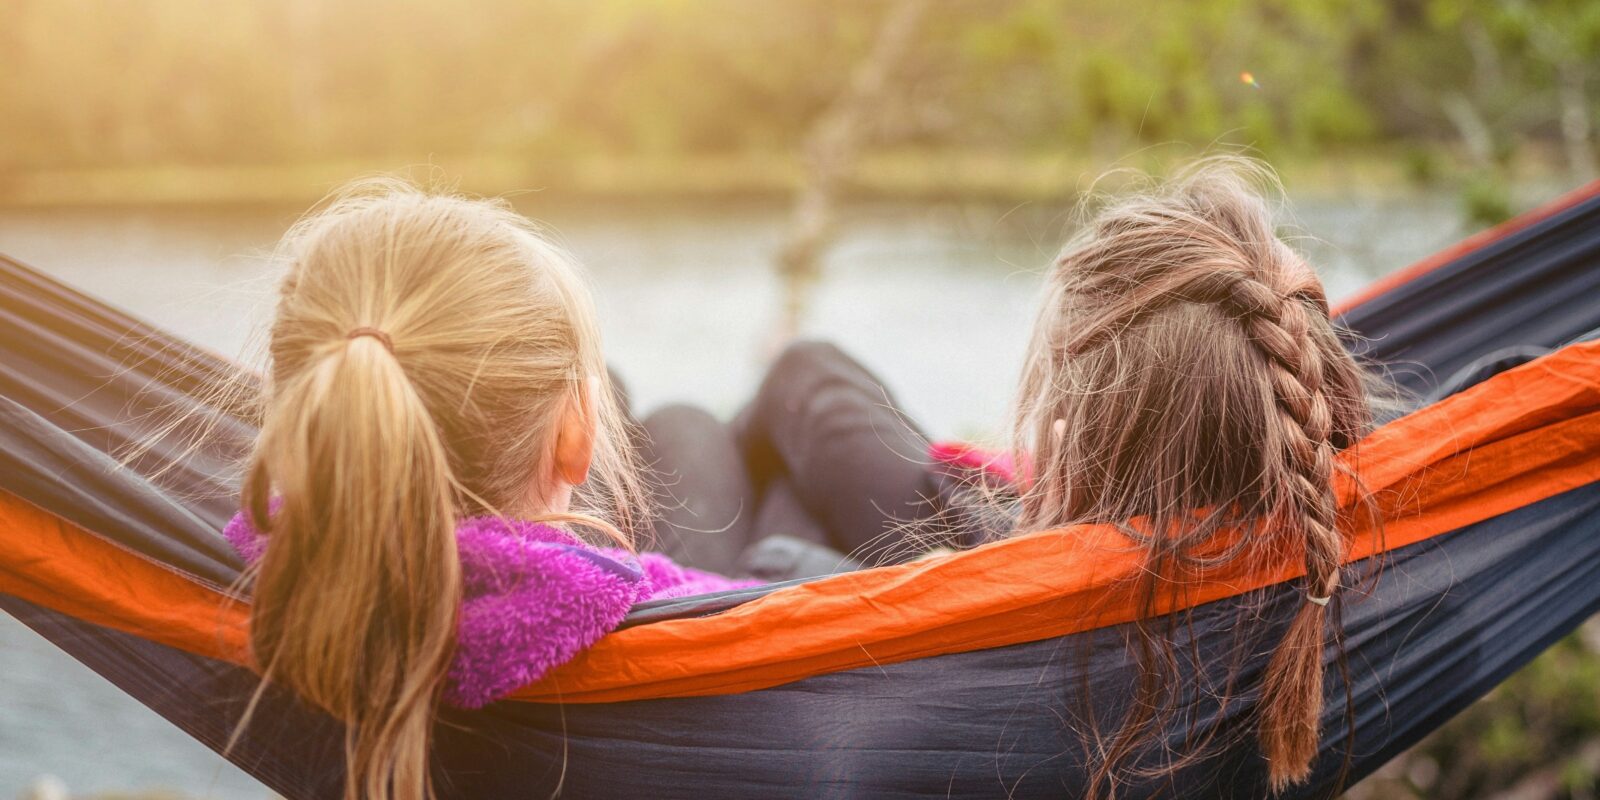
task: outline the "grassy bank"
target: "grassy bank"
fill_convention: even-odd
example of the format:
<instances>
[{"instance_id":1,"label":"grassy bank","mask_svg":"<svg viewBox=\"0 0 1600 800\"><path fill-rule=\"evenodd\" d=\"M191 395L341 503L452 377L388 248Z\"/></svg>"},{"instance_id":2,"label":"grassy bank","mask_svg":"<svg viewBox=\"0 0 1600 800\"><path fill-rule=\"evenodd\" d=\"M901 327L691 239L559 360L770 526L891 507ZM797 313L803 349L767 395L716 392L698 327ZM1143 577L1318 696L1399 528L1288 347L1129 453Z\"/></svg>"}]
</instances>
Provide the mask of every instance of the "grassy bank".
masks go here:
<instances>
[{"instance_id":1,"label":"grassy bank","mask_svg":"<svg viewBox=\"0 0 1600 800\"><path fill-rule=\"evenodd\" d=\"M16 169L0 172L0 206L29 207L236 205L306 205L353 176L402 172L422 181L444 182L475 194L549 193L564 198L617 199L699 198L703 199L788 198L802 183L805 171L796 156L751 154L557 158L508 155L424 155L413 157L335 159L289 164L179 164L67 169ZM1174 147L1146 149L1114 161L1081 154L891 149L860 158L845 189L849 197L913 201L957 199L1003 202L1059 202L1073 200L1110 168L1157 170L1196 152ZM1461 171L1451 153L1432 154L1424 164L1414 152L1369 150L1271 158L1293 193L1393 193L1434 181L1447 181ZM1559 177L1548 156L1534 153L1509 170L1517 180L1539 180Z\"/></svg>"}]
</instances>

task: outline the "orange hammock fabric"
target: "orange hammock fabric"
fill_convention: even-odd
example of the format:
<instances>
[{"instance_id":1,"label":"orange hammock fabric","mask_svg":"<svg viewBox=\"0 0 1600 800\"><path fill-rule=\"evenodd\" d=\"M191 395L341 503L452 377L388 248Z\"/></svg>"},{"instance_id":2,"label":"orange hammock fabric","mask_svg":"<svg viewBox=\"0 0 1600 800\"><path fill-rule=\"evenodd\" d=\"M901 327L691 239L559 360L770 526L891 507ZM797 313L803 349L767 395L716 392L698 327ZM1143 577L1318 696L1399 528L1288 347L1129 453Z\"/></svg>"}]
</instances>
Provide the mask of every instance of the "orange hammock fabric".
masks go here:
<instances>
[{"instance_id":1,"label":"orange hammock fabric","mask_svg":"<svg viewBox=\"0 0 1600 800\"><path fill-rule=\"evenodd\" d=\"M1136 612L1130 583L1138 558L1109 527L1081 526L1020 536L967 551L911 564L844 574L778 591L715 616L672 620L617 631L572 662L514 695L514 699L541 702L599 702L738 693L843 670L1033 641L1130 621ZM1428 539L1600 480L1600 341L1569 346L1380 428L1345 456L1386 514L1382 532L1353 530L1348 560L1357 560ZM0 494L0 529L7 530L7 546L0 550L0 591L71 616L195 653L239 664L246 664L248 605L6 494ZM1296 564L1214 575L1180 605L1187 607L1243 593L1302 575ZM1335 487L1348 505L1356 496L1351 485Z\"/></svg>"}]
</instances>

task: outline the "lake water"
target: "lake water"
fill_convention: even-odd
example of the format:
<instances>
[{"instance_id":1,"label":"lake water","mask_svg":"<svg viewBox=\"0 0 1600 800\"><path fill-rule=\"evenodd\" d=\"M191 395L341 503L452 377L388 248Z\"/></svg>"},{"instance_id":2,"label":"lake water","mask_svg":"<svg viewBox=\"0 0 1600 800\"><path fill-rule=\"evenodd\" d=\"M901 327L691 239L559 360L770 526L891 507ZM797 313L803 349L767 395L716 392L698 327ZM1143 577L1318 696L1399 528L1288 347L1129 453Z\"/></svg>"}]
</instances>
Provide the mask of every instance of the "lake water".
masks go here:
<instances>
[{"instance_id":1,"label":"lake water","mask_svg":"<svg viewBox=\"0 0 1600 800\"><path fill-rule=\"evenodd\" d=\"M882 375L904 405L937 436L986 436L998 428L1020 360L1041 274L1062 241L1069 215L1051 207L937 206L865 206L848 212L803 326L806 334L836 340ZM641 409L681 399L729 416L751 392L771 351L782 290L769 265L788 221L781 205L550 205L535 197L520 204L589 267L609 353ZM229 355L242 354L268 311L276 276L263 255L294 217L288 209L0 211L0 251ZM267 790L6 616L0 614L0 800L17 796L39 774L57 775L76 793L169 789L188 797L263 798ZM1336 299L1463 236L1455 204L1448 196L1300 197L1295 204L1300 227L1313 238L1303 243Z\"/></svg>"}]
</instances>

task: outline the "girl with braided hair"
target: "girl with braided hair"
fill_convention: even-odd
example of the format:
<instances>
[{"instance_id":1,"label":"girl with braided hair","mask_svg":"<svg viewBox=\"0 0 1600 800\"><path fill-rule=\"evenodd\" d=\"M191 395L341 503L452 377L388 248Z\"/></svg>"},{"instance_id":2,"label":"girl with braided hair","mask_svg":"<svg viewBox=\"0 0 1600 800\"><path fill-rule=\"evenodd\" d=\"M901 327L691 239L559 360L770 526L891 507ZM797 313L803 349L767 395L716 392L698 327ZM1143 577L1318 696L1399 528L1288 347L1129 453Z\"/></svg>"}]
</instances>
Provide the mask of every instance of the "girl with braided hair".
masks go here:
<instances>
[{"instance_id":1,"label":"girl with braided hair","mask_svg":"<svg viewBox=\"0 0 1600 800\"><path fill-rule=\"evenodd\" d=\"M1303 561L1304 595L1277 644L1255 640L1252 647L1272 649L1262 676L1256 734L1275 790L1305 779L1317 750L1324 697L1324 648L1331 600L1338 594L1345 543L1331 481L1344 467L1334 455L1360 438L1372 424L1366 375L1338 340L1321 283L1306 262L1276 235L1260 187L1273 185L1266 168L1238 158L1204 160L1165 186L1103 209L1055 264L1027 358L1014 423L1015 458L1030 466L1031 481L1020 491L1018 530L1030 532L1088 522L1117 523L1146 557L1140 589L1145 619L1135 626L1136 697L1119 730L1101 738L1093 786L1114 794L1121 762L1135 760L1173 716L1176 676L1170 656L1181 615L1152 620L1160 600L1181 595L1208 570L1239 560L1264 564Z\"/></svg>"},{"instance_id":2,"label":"girl with braided hair","mask_svg":"<svg viewBox=\"0 0 1600 800\"><path fill-rule=\"evenodd\" d=\"M1009 472L1005 491L987 493L1006 521L1001 530L1020 534L1090 523L1115 524L1142 555L1140 620L1130 627L1131 697L1083 706L1090 796L1112 796L1135 784L1171 777L1199 760L1222 732L1189 731L1183 753L1165 750L1173 723L1194 725L1196 695L1224 704L1241 692L1243 675L1260 676L1255 731L1274 790L1305 780L1319 746L1326 638L1339 636L1336 614L1345 542L1332 482L1343 467L1336 454L1359 439L1372 425L1367 376L1339 341L1321 283L1309 265L1276 235L1265 196L1275 185L1267 168L1245 158L1204 159L1168 182L1102 208L1051 268L1021 380L1009 458L935 447L886 403L888 396L861 367L831 348L805 344L779 360L745 419L744 439L799 466L785 475L819 520L840 509L879 510L879 522L866 532L893 537L901 553L933 535L942 546L978 543L986 536L981 523L950 531L949 521L991 520L996 516L955 512L975 495L949 479L952 466L975 473ZM1180 651L1187 613L1162 614L1216 568L1303 564L1303 596L1287 619L1262 619L1264 605L1243 609L1225 682L1201 687L1179 667L1204 659ZM807 457L843 442L860 456ZM808 491L807 473L831 475L825 492ZM783 388L810 387L805 396Z\"/></svg>"}]
</instances>

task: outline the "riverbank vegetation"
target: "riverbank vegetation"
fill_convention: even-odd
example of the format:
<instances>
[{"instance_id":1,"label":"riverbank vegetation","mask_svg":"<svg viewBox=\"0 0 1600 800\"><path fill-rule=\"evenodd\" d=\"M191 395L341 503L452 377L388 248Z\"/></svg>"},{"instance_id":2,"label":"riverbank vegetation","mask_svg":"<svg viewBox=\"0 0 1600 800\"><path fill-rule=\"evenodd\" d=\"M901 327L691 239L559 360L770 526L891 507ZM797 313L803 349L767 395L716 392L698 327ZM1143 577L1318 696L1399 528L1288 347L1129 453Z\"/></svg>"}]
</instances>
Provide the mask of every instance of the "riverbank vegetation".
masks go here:
<instances>
[{"instance_id":1,"label":"riverbank vegetation","mask_svg":"<svg viewBox=\"0 0 1600 800\"><path fill-rule=\"evenodd\" d=\"M843 193L906 199L968 197L1020 200L1067 198L1111 165L1149 167L1216 147L1249 147L1304 183L1391 190L1415 182L1459 190L1469 214L1486 222L1507 211L1505 185L1527 173L1570 185L1594 177L1599 10L1578 0L1504 3L1493 0L1215 0L1203 3L1013 0L698 0L573 0L454 3L296 0L201 4L183 0L108 5L94 0L11 0L0 42L6 66L0 73L0 202L17 204L302 202L351 174L433 163L485 193L534 189L603 196L788 194L803 185L818 158L807 146L860 73L897 6L918 5L907 45L884 65L870 107L857 110Z\"/></svg>"},{"instance_id":2,"label":"riverbank vegetation","mask_svg":"<svg viewBox=\"0 0 1600 800\"><path fill-rule=\"evenodd\" d=\"M489 155L450 155L435 153L415 157L358 157L280 164L162 164L18 169L0 173L0 206L29 207L235 205L305 206L353 175L400 172L426 180L433 174L455 182L462 190L487 196L549 193L563 199L606 200L722 200L742 198L781 200L793 195L806 173L800 158L758 154L717 154L666 157L596 156L549 160ZM1065 153L1016 153L885 147L857 158L843 187L845 197L854 200L1071 203L1111 169L1161 172L1168 165L1199 151L1177 144L1151 147L1106 164ZM1528 184L1562 186L1567 182L1557 156L1546 148L1527 147L1519 158L1486 181L1457 172L1417 178L1402 151L1328 153L1316 160L1282 155L1273 163L1295 195L1374 196L1420 191L1458 190L1464 205L1501 205L1503 212L1471 215L1493 223L1513 210L1509 187ZM1442 149L1440 163L1459 164L1456 153Z\"/></svg>"}]
</instances>

